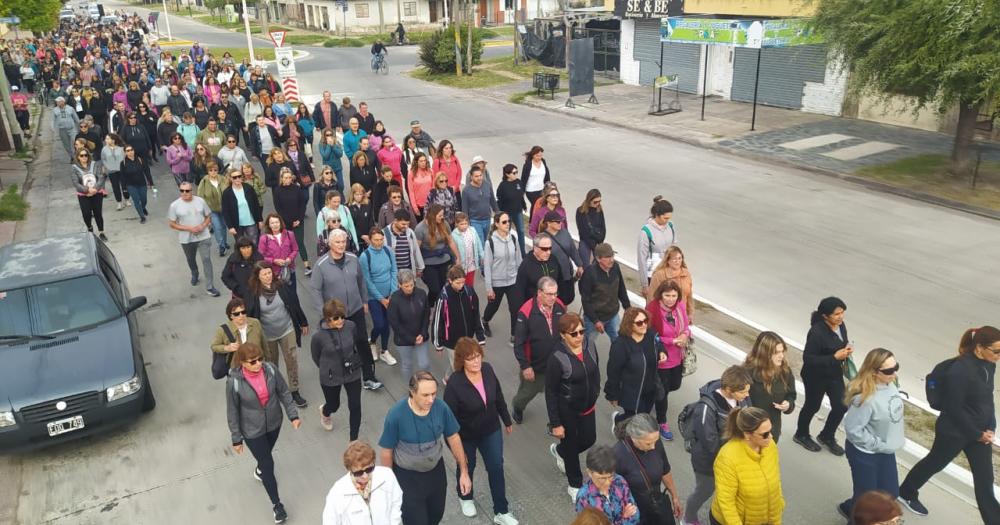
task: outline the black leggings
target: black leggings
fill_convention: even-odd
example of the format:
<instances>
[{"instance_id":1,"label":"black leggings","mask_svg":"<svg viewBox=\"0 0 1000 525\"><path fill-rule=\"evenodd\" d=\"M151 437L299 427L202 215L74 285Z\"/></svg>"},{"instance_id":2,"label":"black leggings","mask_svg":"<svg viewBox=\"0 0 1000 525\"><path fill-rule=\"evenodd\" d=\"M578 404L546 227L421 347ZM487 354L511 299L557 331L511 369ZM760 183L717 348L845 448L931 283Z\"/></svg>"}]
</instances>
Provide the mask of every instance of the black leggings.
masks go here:
<instances>
[{"instance_id":1,"label":"black leggings","mask_svg":"<svg viewBox=\"0 0 1000 525\"><path fill-rule=\"evenodd\" d=\"M421 472L410 470L394 465L393 469L398 483L403 493L402 510L402 521L407 525L435 525L439 524L444 514L447 491L447 478L444 463L442 458L434 468L427 472Z\"/></svg>"},{"instance_id":2,"label":"black leggings","mask_svg":"<svg viewBox=\"0 0 1000 525\"><path fill-rule=\"evenodd\" d=\"M666 394L663 399L655 403L657 423L662 424L667 423L666 413L667 415L669 393L678 390L681 386L683 374L683 365L679 365L675 367L666 369L657 369L657 376L663 387Z\"/></svg>"},{"instance_id":3,"label":"black leggings","mask_svg":"<svg viewBox=\"0 0 1000 525\"><path fill-rule=\"evenodd\" d=\"M510 315L510 332L512 336L514 332L514 325L516 320L518 305L516 305L513 293L514 289L513 285L508 286L494 286L493 289L495 295L494 299L489 300L484 312L483 317L484 321L488 322L492 319L499 309L501 302L505 295L507 298L507 304Z\"/></svg>"},{"instance_id":4,"label":"black leggings","mask_svg":"<svg viewBox=\"0 0 1000 525\"><path fill-rule=\"evenodd\" d=\"M354 334L356 350L361 358L363 379L366 381L371 380L376 381L374 362L368 338L366 321L364 308L363 308L346 318L355 324L355 330Z\"/></svg>"},{"instance_id":5,"label":"black leggings","mask_svg":"<svg viewBox=\"0 0 1000 525\"><path fill-rule=\"evenodd\" d=\"M429 264L425 266L422 275L422 279L428 288L428 305L433 308L443 288L447 282L447 272L452 263L449 262L437 264Z\"/></svg>"},{"instance_id":6,"label":"black leggings","mask_svg":"<svg viewBox=\"0 0 1000 525\"><path fill-rule=\"evenodd\" d=\"M589 449L596 441L596 416L594 411L586 415L582 415L560 404L558 409L565 436L556 447L557 453L563 458L568 485L574 488L581 488L583 477L579 460L579 455Z\"/></svg>"},{"instance_id":7,"label":"black leggings","mask_svg":"<svg viewBox=\"0 0 1000 525\"><path fill-rule=\"evenodd\" d=\"M256 438L248 438L244 440L247 447L257 461L257 468L260 472L260 477L272 505L280 504L277 482L274 473L274 460L272 455L272 451L279 434L280 426L278 428L270 432L264 434Z\"/></svg>"},{"instance_id":8,"label":"black leggings","mask_svg":"<svg viewBox=\"0 0 1000 525\"><path fill-rule=\"evenodd\" d=\"M899 488L899 496L906 499L917 499L919 490L930 478L945 468L960 452L964 452L972 472L976 500L984 525L1000 525L1000 507L993 491L994 476L992 466L992 446L975 441L970 441L967 436L956 435L948 418L944 416L937 419L934 442L928 455L915 464Z\"/></svg>"},{"instance_id":9,"label":"black leggings","mask_svg":"<svg viewBox=\"0 0 1000 525\"><path fill-rule=\"evenodd\" d=\"M129 194L123 180L123 177L120 172L113 172L109 174L110 181L116 202L121 203L123 199L129 199Z\"/></svg>"},{"instance_id":10,"label":"black leggings","mask_svg":"<svg viewBox=\"0 0 1000 525\"><path fill-rule=\"evenodd\" d=\"M83 219L88 231L93 231L92 225L92 221L96 221L99 233L104 231L104 223L102 210L104 195L100 193L90 196L86 196L78 195L78 200Z\"/></svg>"},{"instance_id":11,"label":"black leggings","mask_svg":"<svg viewBox=\"0 0 1000 525\"><path fill-rule=\"evenodd\" d=\"M362 387L360 379L352 382L341 385L332 386L320 385L324 395L325 403L321 410L324 417L328 417L332 414L337 412L340 406L340 393L342 385L347 394L349 416L350 440L353 441L358 439L361 420L361 393Z\"/></svg>"},{"instance_id":12,"label":"black leggings","mask_svg":"<svg viewBox=\"0 0 1000 525\"><path fill-rule=\"evenodd\" d=\"M823 428L817 436L821 439L835 439L836 430L846 413L847 408L844 403L845 385L842 377L832 378L821 377L817 378L809 378L804 376L803 381L805 392L805 399L799 415L796 436L809 436L811 420L820 409L824 395L829 397L831 408Z\"/></svg>"}]
</instances>

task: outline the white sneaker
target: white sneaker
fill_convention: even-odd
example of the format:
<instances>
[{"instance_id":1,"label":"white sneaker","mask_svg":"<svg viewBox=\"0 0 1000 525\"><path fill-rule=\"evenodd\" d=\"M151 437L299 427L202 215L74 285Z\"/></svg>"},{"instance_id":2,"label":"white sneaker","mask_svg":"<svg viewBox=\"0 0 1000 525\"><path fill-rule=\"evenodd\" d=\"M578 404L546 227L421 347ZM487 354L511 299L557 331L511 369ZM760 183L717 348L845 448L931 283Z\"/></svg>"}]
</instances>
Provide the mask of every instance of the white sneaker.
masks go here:
<instances>
[{"instance_id":1,"label":"white sneaker","mask_svg":"<svg viewBox=\"0 0 1000 525\"><path fill-rule=\"evenodd\" d=\"M568 487L567 491L572 501L575 503L576 498L578 493L580 489L579 488L575 488L570 486L571 487Z\"/></svg>"},{"instance_id":2,"label":"white sneaker","mask_svg":"<svg viewBox=\"0 0 1000 525\"><path fill-rule=\"evenodd\" d=\"M322 414L325 406L325 403L319 407L320 413L320 422L322 427L327 431L332 431L333 427L332 416L325 416Z\"/></svg>"},{"instance_id":3,"label":"white sneaker","mask_svg":"<svg viewBox=\"0 0 1000 525\"><path fill-rule=\"evenodd\" d=\"M565 467L563 458L559 454L557 450L557 444L552 443L549 449L551 454L554 458L556 462L556 465L560 472L565 473Z\"/></svg>"},{"instance_id":4,"label":"white sneaker","mask_svg":"<svg viewBox=\"0 0 1000 525\"><path fill-rule=\"evenodd\" d=\"M397 361L391 354L387 349L380 354L380 359L386 364L390 366L397 364Z\"/></svg>"},{"instance_id":5,"label":"white sneaker","mask_svg":"<svg viewBox=\"0 0 1000 525\"><path fill-rule=\"evenodd\" d=\"M124 209L125 206L124 205L122 202L118 202L116 207L116 211L120 211Z\"/></svg>"},{"instance_id":6,"label":"white sneaker","mask_svg":"<svg viewBox=\"0 0 1000 525\"><path fill-rule=\"evenodd\" d=\"M126 207L130 207L132 206L132 202L131 199L125 199L124 202Z\"/></svg>"},{"instance_id":7,"label":"white sneaker","mask_svg":"<svg viewBox=\"0 0 1000 525\"><path fill-rule=\"evenodd\" d=\"M377 342L373 341L371 342L370 343L370 348L374 362L379 360L379 354Z\"/></svg>"},{"instance_id":8,"label":"white sneaker","mask_svg":"<svg viewBox=\"0 0 1000 525\"><path fill-rule=\"evenodd\" d=\"M503 514L499 514L495 515L493 520L494 524L499 525L518 525L518 520L514 518L511 513L507 513Z\"/></svg>"},{"instance_id":9,"label":"white sneaker","mask_svg":"<svg viewBox=\"0 0 1000 525\"><path fill-rule=\"evenodd\" d=\"M473 500L468 500L460 499L461 507L462 512L464 516L469 517L474 517L478 514Z\"/></svg>"}]
</instances>

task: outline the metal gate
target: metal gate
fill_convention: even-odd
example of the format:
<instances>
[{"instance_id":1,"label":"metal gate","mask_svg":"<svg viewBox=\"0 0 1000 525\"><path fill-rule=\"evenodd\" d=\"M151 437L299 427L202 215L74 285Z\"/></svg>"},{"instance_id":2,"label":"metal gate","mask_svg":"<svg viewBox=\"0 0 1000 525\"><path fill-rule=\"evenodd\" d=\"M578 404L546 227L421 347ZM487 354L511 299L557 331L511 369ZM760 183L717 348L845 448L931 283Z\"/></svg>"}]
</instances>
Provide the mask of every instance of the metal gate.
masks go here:
<instances>
[{"instance_id":1,"label":"metal gate","mask_svg":"<svg viewBox=\"0 0 1000 525\"><path fill-rule=\"evenodd\" d=\"M660 39L660 20L635 20L634 49L634 58L640 61L640 85L647 86L652 85L654 80L660 73L659 63L661 56L661 45L663 49L663 75L670 75L677 74L679 78L679 89L684 92L697 93L700 71L701 46L694 44L661 44Z\"/></svg>"},{"instance_id":2,"label":"metal gate","mask_svg":"<svg viewBox=\"0 0 1000 525\"><path fill-rule=\"evenodd\" d=\"M824 82L827 59L827 47L819 45L780 48L766 48L761 50L761 59L757 102L768 105L797 109L801 108L805 82ZM749 102L753 100L758 53L758 49L736 48L735 53L731 100Z\"/></svg>"},{"instance_id":3,"label":"metal gate","mask_svg":"<svg viewBox=\"0 0 1000 525\"><path fill-rule=\"evenodd\" d=\"M620 70L620 30L574 27L574 39L581 38L594 38L594 67L595 73L611 78L618 78Z\"/></svg>"}]
</instances>

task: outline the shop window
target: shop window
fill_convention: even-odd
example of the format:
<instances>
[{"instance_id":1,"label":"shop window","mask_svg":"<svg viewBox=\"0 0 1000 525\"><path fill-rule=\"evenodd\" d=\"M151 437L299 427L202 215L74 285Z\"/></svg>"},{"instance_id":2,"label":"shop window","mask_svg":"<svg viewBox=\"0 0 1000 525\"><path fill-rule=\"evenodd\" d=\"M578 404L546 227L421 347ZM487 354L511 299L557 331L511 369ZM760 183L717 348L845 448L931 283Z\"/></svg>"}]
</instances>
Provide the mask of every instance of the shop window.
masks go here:
<instances>
[{"instance_id":1,"label":"shop window","mask_svg":"<svg viewBox=\"0 0 1000 525\"><path fill-rule=\"evenodd\" d=\"M403 5L404 12L404 16L413 17L417 16L417 2L405 2Z\"/></svg>"},{"instance_id":2,"label":"shop window","mask_svg":"<svg viewBox=\"0 0 1000 525\"><path fill-rule=\"evenodd\" d=\"M369 3L355 3L355 9L356 15L355 13L356 18L369 18L370 14L369 9Z\"/></svg>"}]
</instances>

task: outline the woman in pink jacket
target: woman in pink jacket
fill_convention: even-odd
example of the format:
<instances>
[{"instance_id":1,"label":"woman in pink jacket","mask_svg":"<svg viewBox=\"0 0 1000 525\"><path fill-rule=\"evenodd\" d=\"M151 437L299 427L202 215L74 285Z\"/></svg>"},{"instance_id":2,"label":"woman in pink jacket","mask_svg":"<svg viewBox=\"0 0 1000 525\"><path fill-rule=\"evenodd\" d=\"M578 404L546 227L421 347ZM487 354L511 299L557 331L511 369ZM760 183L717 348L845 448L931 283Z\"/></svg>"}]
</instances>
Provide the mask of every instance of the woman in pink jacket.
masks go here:
<instances>
[{"instance_id":1,"label":"woman in pink jacket","mask_svg":"<svg viewBox=\"0 0 1000 525\"><path fill-rule=\"evenodd\" d=\"M408 192L411 200L411 204L418 215L422 216L427 203L428 195L433 186L434 181L434 177L429 165L428 157L423 153L417 153L414 157L413 164L409 170L408 185Z\"/></svg>"},{"instance_id":2,"label":"woman in pink jacket","mask_svg":"<svg viewBox=\"0 0 1000 525\"><path fill-rule=\"evenodd\" d=\"M264 223L264 229L261 233L258 243L258 251L263 258L263 262L271 266L274 276L289 284L294 289L296 285L295 268L295 260L298 255L299 249L293 232L287 229L285 223L277 213L271 213L266 216Z\"/></svg>"},{"instance_id":3,"label":"woman in pink jacket","mask_svg":"<svg viewBox=\"0 0 1000 525\"><path fill-rule=\"evenodd\" d=\"M189 179L190 167L190 162L193 157L193 153L180 133L175 132L171 136L170 141L170 145L166 147L165 152L166 160L178 186L183 182L194 182Z\"/></svg>"},{"instance_id":4,"label":"woman in pink jacket","mask_svg":"<svg viewBox=\"0 0 1000 525\"><path fill-rule=\"evenodd\" d=\"M377 153L377 158L382 166L387 166L392 169L393 179L397 184L402 185L402 172L401 168L402 162L403 152L395 143L390 135L383 136L381 146Z\"/></svg>"},{"instance_id":5,"label":"woman in pink jacket","mask_svg":"<svg viewBox=\"0 0 1000 525\"><path fill-rule=\"evenodd\" d=\"M456 195L460 194L463 172L459 160L455 154L454 145L448 140L442 140L439 144L437 151L437 155L433 163L433 173L444 172L447 176L448 186L452 188Z\"/></svg>"},{"instance_id":6,"label":"woman in pink jacket","mask_svg":"<svg viewBox=\"0 0 1000 525\"><path fill-rule=\"evenodd\" d=\"M668 441L672 440L673 436L666 418L669 393L680 388L683 374L683 362L686 349L691 340L690 325L682 292L677 282L668 280L658 286L653 299L646 306L651 326L656 329L667 355L667 360L658 362L657 373L665 393L663 399L656 402L656 414L661 436Z\"/></svg>"},{"instance_id":7,"label":"woman in pink jacket","mask_svg":"<svg viewBox=\"0 0 1000 525\"><path fill-rule=\"evenodd\" d=\"M221 87L215 77L209 74L205 79L203 90L204 94L209 102L208 106L219 104L221 99Z\"/></svg>"}]
</instances>

